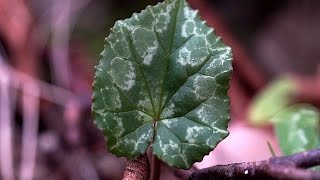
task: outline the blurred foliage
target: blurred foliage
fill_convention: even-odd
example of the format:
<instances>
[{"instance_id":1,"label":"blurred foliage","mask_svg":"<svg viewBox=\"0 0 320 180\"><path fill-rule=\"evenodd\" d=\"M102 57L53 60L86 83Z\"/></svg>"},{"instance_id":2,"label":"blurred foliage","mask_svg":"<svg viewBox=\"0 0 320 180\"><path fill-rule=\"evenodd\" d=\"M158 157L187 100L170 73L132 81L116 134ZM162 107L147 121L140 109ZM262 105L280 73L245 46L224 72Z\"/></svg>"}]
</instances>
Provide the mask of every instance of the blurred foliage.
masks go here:
<instances>
[{"instance_id":1,"label":"blurred foliage","mask_svg":"<svg viewBox=\"0 0 320 180\"><path fill-rule=\"evenodd\" d=\"M319 113L316 108L309 105L303 104L297 104L286 109L277 114L273 119L275 126L275 131L282 151L284 155L288 155L308 150L316 148L320 146L319 121Z\"/></svg>"},{"instance_id":2,"label":"blurred foliage","mask_svg":"<svg viewBox=\"0 0 320 180\"><path fill-rule=\"evenodd\" d=\"M249 113L249 118L252 124L257 125L264 125L269 123L273 124L278 141L283 154L288 155L320 147L320 138L319 127L320 123L319 110L316 108L308 104L296 104L289 106L293 101L294 95L297 94L297 86L292 78L280 78L269 85L255 98L250 106Z\"/></svg>"},{"instance_id":3,"label":"blurred foliage","mask_svg":"<svg viewBox=\"0 0 320 180\"><path fill-rule=\"evenodd\" d=\"M269 85L262 91L261 91L253 101L249 108L249 119L252 124L257 125L262 125L266 124L271 121L273 116L288 106L297 90L297 88L295 84L292 79L288 78L281 78L277 80L276 80Z\"/></svg>"}]
</instances>

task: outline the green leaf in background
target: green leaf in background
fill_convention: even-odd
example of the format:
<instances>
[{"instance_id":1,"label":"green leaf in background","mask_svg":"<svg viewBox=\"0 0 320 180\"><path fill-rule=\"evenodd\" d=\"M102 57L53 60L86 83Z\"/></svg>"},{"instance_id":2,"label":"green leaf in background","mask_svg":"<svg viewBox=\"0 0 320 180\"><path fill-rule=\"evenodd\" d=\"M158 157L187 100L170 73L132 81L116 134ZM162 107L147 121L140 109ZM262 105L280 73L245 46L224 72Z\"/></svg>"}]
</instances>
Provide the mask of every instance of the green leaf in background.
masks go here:
<instances>
[{"instance_id":1,"label":"green leaf in background","mask_svg":"<svg viewBox=\"0 0 320 180\"><path fill-rule=\"evenodd\" d=\"M275 126L276 135L277 135L280 146L284 155L288 155L320 147L319 120L319 113L317 109L308 105L301 104L292 106L277 114L273 119Z\"/></svg>"},{"instance_id":2,"label":"green leaf in background","mask_svg":"<svg viewBox=\"0 0 320 180\"><path fill-rule=\"evenodd\" d=\"M261 91L251 104L249 110L249 119L252 124L257 125L264 125L268 123L274 115L282 110L287 107L290 103L297 90L296 86L293 80L289 78L282 78L273 82L269 85L262 91Z\"/></svg>"},{"instance_id":3,"label":"green leaf in background","mask_svg":"<svg viewBox=\"0 0 320 180\"><path fill-rule=\"evenodd\" d=\"M108 150L118 156L133 158L145 153L150 144L155 155L168 164L180 168L190 168L193 163L202 159L204 155L209 153L217 144L228 135L227 124L230 118L229 113L229 100L227 93L231 72L231 49L222 43L221 38L215 35L214 31L210 28L200 18L197 11L192 10L187 4L185 0L168 0L155 6L148 6L146 10L128 19L116 22L105 42L105 47L99 64L96 68L95 79L93 86L93 114L96 124L102 129L107 141Z\"/></svg>"}]
</instances>

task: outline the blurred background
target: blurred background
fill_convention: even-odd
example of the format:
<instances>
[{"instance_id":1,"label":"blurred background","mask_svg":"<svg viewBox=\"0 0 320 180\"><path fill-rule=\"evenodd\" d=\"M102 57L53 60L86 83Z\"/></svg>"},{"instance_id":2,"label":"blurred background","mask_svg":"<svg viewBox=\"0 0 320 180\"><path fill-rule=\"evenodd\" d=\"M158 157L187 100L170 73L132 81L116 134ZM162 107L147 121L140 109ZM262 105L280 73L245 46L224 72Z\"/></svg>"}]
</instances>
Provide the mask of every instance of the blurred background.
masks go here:
<instances>
[{"instance_id":1,"label":"blurred background","mask_svg":"<svg viewBox=\"0 0 320 180\"><path fill-rule=\"evenodd\" d=\"M95 126L91 117L91 86L94 74L94 66L98 63L99 55L103 48L104 40L116 20L130 17L133 12L139 12L150 4L155 5L158 0L0 0L0 146L0 179L8 180L15 179L78 180L121 179L126 163L125 158L119 158L107 152L102 134ZM191 7L200 10L200 15L213 27L224 42L233 48L234 56L234 70L230 90L232 119L229 127L230 135L226 140L219 144L217 149L204 158L204 162L196 163L195 167L200 168L227 163L262 160L272 156L266 142L271 144L277 155L282 155L272 126L257 127L249 123L247 112L253 99L274 79L286 76L296 85L296 102L305 102L320 108L320 1L313 0L281 0L277 1L259 0L190 0ZM163 165L161 179L180 179L174 170Z\"/></svg>"}]
</instances>

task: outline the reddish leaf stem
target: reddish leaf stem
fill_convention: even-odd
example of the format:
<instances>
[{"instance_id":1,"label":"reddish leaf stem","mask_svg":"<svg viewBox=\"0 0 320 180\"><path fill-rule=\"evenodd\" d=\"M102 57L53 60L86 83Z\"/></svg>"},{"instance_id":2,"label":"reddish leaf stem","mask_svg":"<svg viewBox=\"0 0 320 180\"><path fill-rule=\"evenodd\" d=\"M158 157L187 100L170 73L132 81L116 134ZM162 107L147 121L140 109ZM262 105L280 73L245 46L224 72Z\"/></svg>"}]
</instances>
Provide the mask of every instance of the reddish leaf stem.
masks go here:
<instances>
[{"instance_id":1,"label":"reddish leaf stem","mask_svg":"<svg viewBox=\"0 0 320 180\"><path fill-rule=\"evenodd\" d=\"M151 175L151 180L159 180L160 178L161 164L161 160L160 160L154 155L152 155L152 160Z\"/></svg>"}]
</instances>

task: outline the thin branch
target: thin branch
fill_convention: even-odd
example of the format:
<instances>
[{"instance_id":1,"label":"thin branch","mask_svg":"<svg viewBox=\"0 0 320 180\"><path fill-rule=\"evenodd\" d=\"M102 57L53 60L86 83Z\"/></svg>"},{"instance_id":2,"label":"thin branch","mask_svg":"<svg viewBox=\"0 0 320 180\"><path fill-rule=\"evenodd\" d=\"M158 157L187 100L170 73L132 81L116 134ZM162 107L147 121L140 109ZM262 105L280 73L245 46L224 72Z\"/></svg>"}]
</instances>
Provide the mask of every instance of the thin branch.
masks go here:
<instances>
[{"instance_id":1,"label":"thin branch","mask_svg":"<svg viewBox=\"0 0 320 180\"><path fill-rule=\"evenodd\" d=\"M23 84L23 98L22 102L23 108L23 126L22 143L20 171L20 180L30 180L34 179L33 175L36 162L36 156L37 142L38 138L37 136L38 132L39 114L39 95L40 93L37 84ZM33 94L32 95L25 93L27 89L32 90Z\"/></svg>"},{"instance_id":2,"label":"thin branch","mask_svg":"<svg viewBox=\"0 0 320 180\"><path fill-rule=\"evenodd\" d=\"M238 163L226 165L219 165L197 171L193 173L189 178L193 180L202 179L241 179L320 179L320 172L316 171L302 169L320 165L320 148L300 153L298 153L293 155L280 157L273 157L269 159L264 161L244 163Z\"/></svg>"},{"instance_id":3,"label":"thin branch","mask_svg":"<svg viewBox=\"0 0 320 180\"><path fill-rule=\"evenodd\" d=\"M40 90L40 94L41 98L51 102L59 105L64 106L68 103L66 103L70 98L75 99L76 99L74 94L70 91L60 87L52 85L43 81L34 78L24 73L22 73L9 66L4 63L3 62L0 66L0 72L10 72L10 83L8 83L8 85L16 89L21 89L20 85L25 83L28 84L37 84ZM33 94L33 90L31 89L25 89L25 93L29 94Z\"/></svg>"},{"instance_id":4,"label":"thin branch","mask_svg":"<svg viewBox=\"0 0 320 180\"><path fill-rule=\"evenodd\" d=\"M51 58L52 72L52 76L55 82L62 87L66 88L70 88L71 82L71 71L69 59L69 48L70 34L74 25L76 20L81 12L82 9L86 7L90 0L52 0L53 5L51 11L51 16L52 24L51 22L52 35L51 52L52 60Z\"/></svg>"},{"instance_id":5,"label":"thin branch","mask_svg":"<svg viewBox=\"0 0 320 180\"><path fill-rule=\"evenodd\" d=\"M12 123L13 101L15 98L11 96L10 95L9 91L10 87L9 88L10 77L9 72L0 70L0 126L0 179L9 180L14 179L13 156L13 148L12 150L13 145L12 140L13 142L12 135ZM3 62L0 55L0 66L1 68Z\"/></svg>"},{"instance_id":6,"label":"thin branch","mask_svg":"<svg viewBox=\"0 0 320 180\"><path fill-rule=\"evenodd\" d=\"M126 169L124 173L123 180L148 180L150 175L150 167L147 155L145 154L133 160L127 162L127 164Z\"/></svg>"},{"instance_id":7,"label":"thin branch","mask_svg":"<svg viewBox=\"0 0 320 180\"><path fill-rule=\"evenodd\" d=\"M51 24L52 28L52 43L51 54L52 58L50 62L52 66L52 75L54 82L63 87L69 88L70 84L70 76L69 53L69 42L70 20L70 16L72 4L73 0L55 0L52 9L52 16L51 14L52 22Z\"/></svg>"},{"instance_id":8,"label":"thin branch","mask_svg":"<svg viewBox=\"0 0 320 180\"><path fill-rule=\"evenodd\" d=\"M292 166L300 168L308 168L320 165L320 148L319 148L308 151L304 152L303 152L288 156L271 158L270 161L274 164L289 166Z\"/></svg>"}]
</instances>

